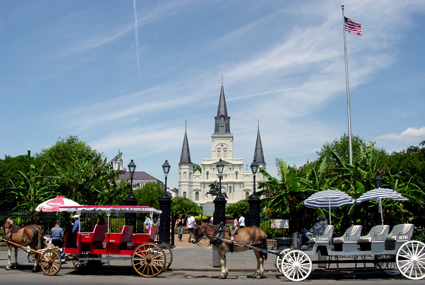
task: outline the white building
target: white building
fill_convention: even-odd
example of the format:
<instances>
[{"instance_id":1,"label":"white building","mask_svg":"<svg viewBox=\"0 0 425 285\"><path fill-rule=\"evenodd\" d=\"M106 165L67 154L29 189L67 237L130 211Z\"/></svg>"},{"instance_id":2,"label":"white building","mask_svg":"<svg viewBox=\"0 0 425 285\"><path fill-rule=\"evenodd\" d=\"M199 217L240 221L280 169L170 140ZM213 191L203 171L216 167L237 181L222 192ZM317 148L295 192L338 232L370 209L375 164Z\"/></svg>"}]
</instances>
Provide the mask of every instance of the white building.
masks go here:
<instances>
[{"instance_id":1,"label":"white building","mask_svg":"<svg viewBox=\"0 0 425 285\"><path fill-rule=\"evenodd\" d=\"M233 135L230 131L230 116L228 116L226 103L223 85L222 84L217 114L215 118L215 130L211 137L212 143L211 154L211 158L202 159L201 166L202 172L197 171L193 174L193 164L191 160L187 131L185 130L184 138L179 167L179 196L188 198L202 206L206 203L212 202L215 197L206 194L210 189L209 185L214 182L219 181L218 172L215 165L221 158L225 165L226 165L221 183L223 192L227 194L227 203L231 204L247 198L247 197L253 193L253 176L250 169L244 169L243 158L233 158ZM260 166L260 168L266 169L260 134L258 130L254 153L254 159ZM263 174L257 173L256 182L264 181ZM249 164L253 163L250 160Z\"/></svg>"}]
</instances>

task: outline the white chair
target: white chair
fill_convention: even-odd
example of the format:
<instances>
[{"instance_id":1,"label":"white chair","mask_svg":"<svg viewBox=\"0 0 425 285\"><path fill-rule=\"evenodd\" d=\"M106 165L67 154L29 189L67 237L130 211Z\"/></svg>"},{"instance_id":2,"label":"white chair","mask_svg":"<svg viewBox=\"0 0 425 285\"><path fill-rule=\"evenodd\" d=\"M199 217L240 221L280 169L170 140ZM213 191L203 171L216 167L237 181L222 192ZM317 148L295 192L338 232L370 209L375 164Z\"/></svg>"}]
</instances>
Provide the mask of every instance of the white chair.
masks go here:
<instances>
[{"instance_id":1,"label":"white chair","mask_svg":"<svg viewBox=\"0 0 425 285\"><path fill-rule=\"evenodd\" d=\"M347 229L343 236L334 238L333 240L334 248L335 251L343 251L344 253L351 252L356 252L357 250L357 243L359 238L361 234L362 226L360 225L353 225Z\"/></svg>"},{"instance_id":2,"label":"white chair","mask_svg":"<svg viewBox=\"0 0 425 285\"><path fill-rule=\"evenodd\" d=\"M387 225L377 225L372 228L367 235L359 237L358 243L360 246L360 251L372 251L372 253L376 253L383 252L385 249L385 240L389 232L390 227Z\"/></svg>"},{"instance_id":3,"label":"white chair","mask_svg":"<svg viewBox=\"0 0 425 285\"><path fill-rule=\"evenodd\" d=\"M390 234L386 237L385 242L385 250L394 250L400 246L405 242L410 240L413 234L414 226L413 224L400 224L395 226L394 226Z\"/></svg>"},{"instance_id":4,"label":"white chair","mask_svg":"<svg viewBox=\"0 0 425 285\"><path fill-rule=\"evenodd\" d=\"M307 245L308 243L308 247L307 251L312 252L312 255L316 253L317 249L321 250L321 254L324 255L328 255L328 253L331 249L331 241L334 229L334 225L328 225L325 229L322 235L314 237L308 240Z\"/></svg>"}]
</instances>

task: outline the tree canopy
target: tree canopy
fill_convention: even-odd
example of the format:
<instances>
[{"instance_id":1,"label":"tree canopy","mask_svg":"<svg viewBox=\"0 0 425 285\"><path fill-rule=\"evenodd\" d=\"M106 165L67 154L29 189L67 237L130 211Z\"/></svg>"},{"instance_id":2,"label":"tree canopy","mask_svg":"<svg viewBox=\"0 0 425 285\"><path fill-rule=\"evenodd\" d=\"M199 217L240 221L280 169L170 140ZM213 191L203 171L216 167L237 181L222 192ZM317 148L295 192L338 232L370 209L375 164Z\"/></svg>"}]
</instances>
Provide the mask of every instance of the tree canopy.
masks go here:
<instances>
[{"instance_id":1,"label":"tree canopy","mask_svg":"<svg viewBox=\"0 0 425 285\"><path fill-rule=\"evenodd\" d=\"M176 215L180 214L186 218L188 213L192 213L194 215L198 215L202 214L202 208L199 206L194 202L187 198L183 197L175 196L177 197L172 198L171 210L174 215Z\"/></svg>"},{"instance_id":2,"label":"tree canopy","mask_svg":"<svg viewBox=\"0 0 425 285\"><path fill-rule=\"evenodd\" d=\"M160 183L154 182L148 182L143 185L143 187L133 192L135 197L138 201L138 205L145 206L150 206L155 208L158 209L160 208L159 199L163 196L164 192L162 188Z\"/></svg>"}]
</instances>

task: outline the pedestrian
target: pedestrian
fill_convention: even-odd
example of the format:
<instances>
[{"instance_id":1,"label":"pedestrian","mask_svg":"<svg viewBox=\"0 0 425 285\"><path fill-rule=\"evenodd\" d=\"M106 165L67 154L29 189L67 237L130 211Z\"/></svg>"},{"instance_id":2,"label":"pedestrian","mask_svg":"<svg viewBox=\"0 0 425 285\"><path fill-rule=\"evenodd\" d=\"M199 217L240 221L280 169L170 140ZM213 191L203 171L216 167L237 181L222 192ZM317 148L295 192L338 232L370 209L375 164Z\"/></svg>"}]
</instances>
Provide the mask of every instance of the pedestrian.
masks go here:
<instances>
[{"instance_id":1,"label":"pedestrian","mask_svg":"<svg viewBox=\"0 0 425 285\"><path fill-rule=\"evenodd\" d=\"M150 214L149 213L146 217L146 218L144 222L144 226L147 233L149 236L153 223L152 219L152 215Z\"/></svg>"},{"instance_id":2,"label":"pedestrian","mask_svg":"<svg viewBox=\"0 0 425 285\"><path fill-rule=\"evenodd\" d=\"M238 215L236 215L234 216L233 225L234 229L237 229L239 226L239 219Z\"/></svg>"},{"instance_id":3,"label":"pedestrian","mask_svg":"<svg viewBox=\"0 0 425 285\"><path fill-rule=\"evenodd\" d=\"M319 215L317 218L318 222L317 222L308 230L304 229L301 234L299 238L298 245L298 249L301 249L302 244L312 238L315 237L322 235L325 229L328 225L329 224L325 221L325 217L323 215Z\"/></svg>"},{"instance_id":4,"label":"pedestrian","mask_svg":"<svg viewBox=\"0 0 425 285\"><path fill-rule=\"evenodd\" d=\"M239 228L245 228L245 219L242 213L239 219Z\"/></svg>"},{"instance_id":5,"label":"pedestrian","mask_svg":"<svg viewBox=\"0 0 425 285\"><path fill-rule=\"evenodd\" d=\"M72 228L73 240L77 241L75 243L75 244L78 248L77 233L80 232L80 223L78 214L73 216L73 221L74 221L72 225L74 226Z\"/></svg>"},{"instance_id":6,"label":"pedestrian","mask_svg":"<svg viewBox=\"0 0 425 285\"><path fill-rule=\"evenodd\" d=\"M195 218L193 217L191 213L188 214L187 222L187 226L189 233L189 238L188 242L190 243L192 237L196 222Z\"/></svg>"},{"instance_id":7,"label":"pedestrian","mask_svg":"<svg viewBox=\"0 0 425 285\"><path fill-rule=\"evenodd\" d=\"M74 215L73 218L74 221L73 224L72 232L75 233L81 232L80 231L80 224L79 217L78 215Z\"/></svg>"},{"instance_id":8,"label":"pedestrian","mask_svg":"<svg viewBox=\"0 0 425 285\"><path fill-rule=\"evenodd\" d=\"M182 219L182 218L181 214L178 214L178 217L176 221L176 225L178 230L178 241L182 242L183 231L184 221L186 220Z\"/></svg>"},{"instance_id":9,"label":"pedestrian","mask_svg":"<svg viewBox=\"0 0 425 285\"><path fill-rule=\"evenodd\" d=\"M60 222L56 222L55 226L51 229L50 235L52 239L52 244L60 248L64 247L63 246L63 240L64 234L63 229L59 226L61 225Z\"/></svg>"}]
</instances>

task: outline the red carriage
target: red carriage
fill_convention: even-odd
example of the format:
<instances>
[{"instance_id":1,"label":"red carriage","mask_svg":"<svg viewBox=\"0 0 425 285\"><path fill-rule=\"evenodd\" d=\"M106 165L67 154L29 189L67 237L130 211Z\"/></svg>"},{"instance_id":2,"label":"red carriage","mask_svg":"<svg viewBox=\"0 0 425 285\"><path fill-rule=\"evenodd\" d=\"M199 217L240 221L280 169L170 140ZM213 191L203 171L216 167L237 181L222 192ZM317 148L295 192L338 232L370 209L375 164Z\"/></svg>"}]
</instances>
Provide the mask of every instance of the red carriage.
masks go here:
<instances>
[{"instance_id":1,"label":"red carriage","mask_svg":"<svg viewBox=\"0 0 425 285\"><path fill-rule=\"evenodd\" d=\"M133 226L124 225L119 233L109 233L109 218L112 213L160 213L162 212L151 207L141 206L61 206L60 211L83 213L105 213L108 217L108 225L104 225L96 224L91 232L79 232L75 235L71 235L67 234L65 238L64 252L71 255L73 264L77 268L87 267L90 261L99 261L104 260L108 261L120 259L121 260L131 259L132 266L137 273L144 277L153 277L158 275L170 266L172 261L172 254L171 249L167 244L155 242L156 235L158 231L158 227L154 225L149 234L145 233L133 233Z\"/></svg>"}]
</instances>

